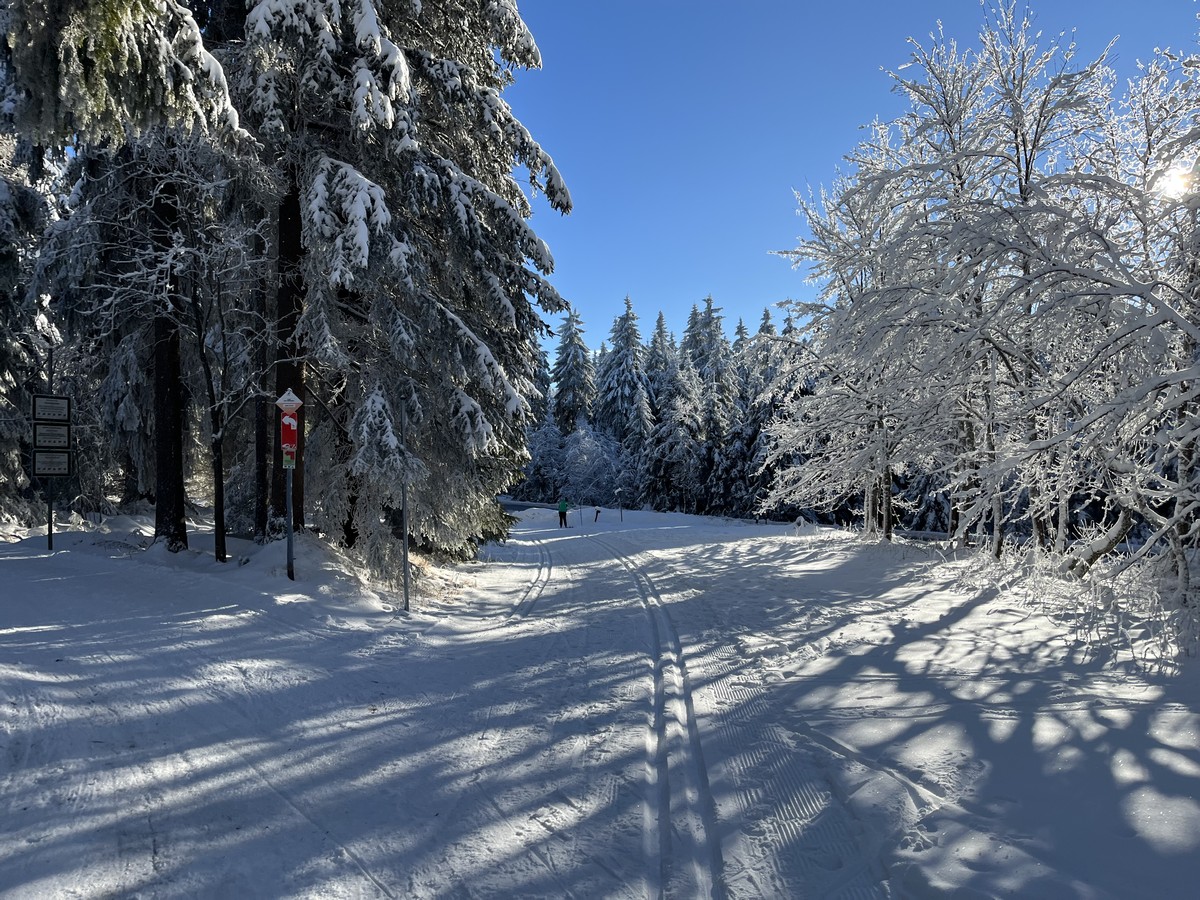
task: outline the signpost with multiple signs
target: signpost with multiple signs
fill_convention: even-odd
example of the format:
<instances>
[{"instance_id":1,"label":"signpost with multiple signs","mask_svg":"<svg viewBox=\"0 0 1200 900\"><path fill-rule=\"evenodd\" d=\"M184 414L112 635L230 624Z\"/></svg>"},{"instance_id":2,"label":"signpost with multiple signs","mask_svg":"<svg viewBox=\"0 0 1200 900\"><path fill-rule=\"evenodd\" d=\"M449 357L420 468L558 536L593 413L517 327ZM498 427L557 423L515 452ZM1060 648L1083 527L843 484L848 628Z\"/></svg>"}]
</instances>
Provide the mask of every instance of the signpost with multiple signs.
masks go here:
<instances>
[{"instance_id":1,"label":"signpost with multiple signs","mask_svg":"<svg viewBox=\"0 0 1200 900\"><path fill-rule=\"evenodd\" d=\"M32 473L35 478L50 479L73 475L73 460L71 427L72 403L70 396L48 395L34 395L32 407L33 433ZM47 480L46 493L48 513L48 549L53 551L54 513L50 484Z\"/></svg>"}]
</instances>

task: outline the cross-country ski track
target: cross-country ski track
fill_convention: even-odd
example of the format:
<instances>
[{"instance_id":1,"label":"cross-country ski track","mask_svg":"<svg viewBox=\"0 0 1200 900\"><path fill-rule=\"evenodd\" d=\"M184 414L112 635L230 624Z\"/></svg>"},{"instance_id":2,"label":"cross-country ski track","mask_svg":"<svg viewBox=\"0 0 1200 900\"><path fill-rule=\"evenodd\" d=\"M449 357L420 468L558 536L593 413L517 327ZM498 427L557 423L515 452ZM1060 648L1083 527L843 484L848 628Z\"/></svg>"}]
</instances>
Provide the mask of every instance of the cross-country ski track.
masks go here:
<instances>
[{"instance_id":1,"label":"cross-country ski track","mask_svg":"<svg viewBox=\"0 0 1200 900\"><path fill-rule=\"evenodd\" d=\"M1200 728L1195 671L1137 664L1121 654L1116 624L999 586L973 558L945 559L925 547L878 545L846 533L631 511L571 512L571 528L558 528L555 510L527 509L507 543L484 546L480 560L427 576L409 614L397 610L397 595L361 582L320 542L300 536L296 582L287 581L281 545L237 545L242 564L218 565L198 551L173 555L148 544L146 523L127 518L58 535L53 553L37 535L0 544L0 814L0 897L783 898L1034 897L1129 898L1188 895L1200 853Z\"/></svg>"}]
</instances>

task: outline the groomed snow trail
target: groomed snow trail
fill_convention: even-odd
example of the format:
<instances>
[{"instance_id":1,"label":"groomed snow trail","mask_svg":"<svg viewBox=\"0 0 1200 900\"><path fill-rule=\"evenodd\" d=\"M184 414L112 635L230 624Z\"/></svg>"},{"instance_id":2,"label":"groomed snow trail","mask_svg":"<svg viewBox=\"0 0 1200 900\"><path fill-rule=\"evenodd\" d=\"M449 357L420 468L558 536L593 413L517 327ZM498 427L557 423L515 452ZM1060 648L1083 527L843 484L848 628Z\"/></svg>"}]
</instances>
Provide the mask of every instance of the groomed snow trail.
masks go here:
<instances>
[{"instance_id":1,"label":"groomed snow trail","mask_svg":"<svg viewBox=\"0 0 1200 900\"><path fill-rule=\"evenodd\" d=\"M646 848L650 863L649 894L653 896L725 897L721 856L713 804L682 646L668 609L649 578L632 558L608 541L593 536L591 540L632 576L649 624L649 655L652 672L651 707L647 740Z\"/></svg>"},{"instance_id":2,"label":"groomed snow trail","mask_svg":"<svg viewBox=\"0 0 1200 900\"><path fill-rule=\"evenodd\" d=\"M144 530L60 534L52 554L34 539L0 545L0 897L277 898L818 898L911 900L946 895L1087 899L1190 896L1200 844L1199 679L1151 673L1118 660L1102 619L1080 620L1087 642L1033 605L966 577L968 568L917 548L875 545L835 531L803 535L785 527L607 510L559 530L554 510L528 510L508 543L485 548L482 560L433 577L408 616L394 610L396 598L360 583L326 547L301 535L295 583L286 579L282 546L238 547L247 564L220 566L200 552L173 555L145 545Z\"/></svg>"},{"instance_id":3,"label":"groomed snow trail","mask_svg":"<svg viewBox=\"0 0 1200 900\"><path fill-rule=\"evenodd\" d=\"M670 784L661 805L671 810L671 848L663 853L681 870L688 866L697 876L674 896L788 897L818 896L860 900L887 897L886 875L879 857L878 842L836 797L823 765L808 755L795 753L795 741L781 738L761 696L762 682L746 680L746 661L730 641L729 600L756 575L736 551L724 555L718 548L690 548L678 556L678 534L649 528L592 538L612 558L633 574L641 587L655 642L662 642L658 668L664 692L675 691L669 702L655 704L665 721L654 732L663 736L659 779ZM688 636L686 644L670 613L676 604ZM721 845L729 846L733 861L727 872ZM715 793L708 760L719 777Z\"/></svg>"}]
</instances>

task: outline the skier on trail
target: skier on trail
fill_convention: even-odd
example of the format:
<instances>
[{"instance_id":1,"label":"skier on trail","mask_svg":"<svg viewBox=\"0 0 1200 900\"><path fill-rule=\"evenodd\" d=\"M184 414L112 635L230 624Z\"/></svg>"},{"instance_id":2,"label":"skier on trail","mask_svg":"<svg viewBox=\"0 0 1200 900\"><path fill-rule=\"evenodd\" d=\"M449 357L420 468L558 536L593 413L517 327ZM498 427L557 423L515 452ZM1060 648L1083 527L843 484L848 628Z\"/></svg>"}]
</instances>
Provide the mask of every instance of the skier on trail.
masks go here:
<instances>
[{"instance_id":1,"label":"skier on trail","mask_svg":"<svg viewBox=\"0 0 1200 900\"><path fill-rule=\"evenodd\" d=\"M559 523L559 527L568 527L567 522L568 503L565 499L561 499L558 504Z\"/></svg>"}]
</instances>

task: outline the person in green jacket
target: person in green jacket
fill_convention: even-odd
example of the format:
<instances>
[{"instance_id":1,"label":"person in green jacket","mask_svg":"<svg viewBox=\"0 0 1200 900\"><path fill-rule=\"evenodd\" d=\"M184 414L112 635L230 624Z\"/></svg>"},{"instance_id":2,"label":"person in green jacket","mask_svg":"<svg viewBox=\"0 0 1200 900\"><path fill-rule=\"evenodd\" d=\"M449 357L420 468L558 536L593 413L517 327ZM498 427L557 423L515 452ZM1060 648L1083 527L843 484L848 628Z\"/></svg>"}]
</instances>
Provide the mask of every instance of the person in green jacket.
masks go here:
<instances>
[{"instance_id":1,"label":"person in green jacket","mask_svg":"<svg viewBox=\"0 0 1200 900\"><path fill-rule=\"evenodd\" d=\"M567 522L568 503L565 499L561 499L558 504L559 522L559 527L568 527Z\"/></svg>"}]
</instances>

